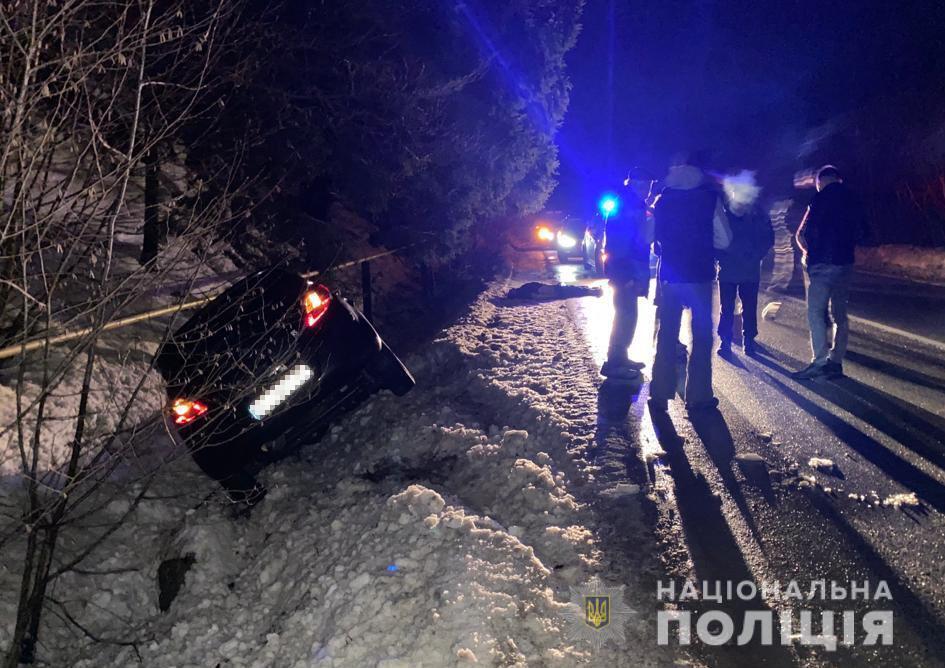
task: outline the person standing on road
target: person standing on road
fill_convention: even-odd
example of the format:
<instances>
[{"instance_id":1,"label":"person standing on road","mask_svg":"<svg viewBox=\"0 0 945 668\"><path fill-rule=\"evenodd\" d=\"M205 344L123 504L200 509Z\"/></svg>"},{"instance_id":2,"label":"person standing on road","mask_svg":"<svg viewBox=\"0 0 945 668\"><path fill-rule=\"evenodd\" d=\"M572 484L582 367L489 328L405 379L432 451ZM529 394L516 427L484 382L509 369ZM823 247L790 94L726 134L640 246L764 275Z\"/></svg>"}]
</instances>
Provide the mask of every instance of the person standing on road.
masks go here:
<instances>
[{"instance_id":1,"label":"person standing on road","mask_svg":"<svg viewBox=\"0 0 945 668\"><path fill-rule=\"evenodd\" d=\"M727 222L720 190L705 174L696 160L684 160L671 167L665 181L665 187L654 209L655 240L662 247L658 280L660 284L660 317L649 404L652 410L664 410L676 392L676 353L683 309L689 308L691 312L692 346L687 363L686 404L690 411L716 407L718 402L713 393L711 370L713 334L712 329L712 295L716 274L715 259L716 251L728 248L731 242L731 233Z\"/></svg>"},{"instance_id":2,"label":"person standing on road","mask_svg":"<svg viewBox=\"0 0 945 668\"><path fill-rule=\"evenodd\" d=\"M756 353L755 339L758 333L757 310L761 262L773 246L774 233L769 216L757 204L732 201L729 206L728 216L732 237L730 246L718 254L719 271L720 317L717 331L721 341L718 354L724 358L731 354L736 297L742 302L742 327L744 352L749 356Z\"/></svg>"},{"instance_id":3,"label":"person standing on road","mask_svg":"<svg viewBox=\"0 0 945 668\"><path fill-rule=\"evenodd\" d=\"M607 218L605 225L605 274L612 288L615 313L609 343L607 359L599 372L605 377L624 380L639 380L644 363L631 360L627 354L637 327L638 315L638 298L647 296L650 277L649 261L650 249L653 239L653 219L646 203L653 181L638 170L632 170L625 183L627 187L621 199L619 210Z\"/></svg>"},{"instance_id":4,"label":"person standing on road","mask_svg":"<svg viewBox=\"0 0 945 668\"><path fill-rule=\"evenodd\" d=\"M845 184L838 169L829 165L820 169L816 178L816 192L795 235L803 254L807 288L807 310L812 356L811 364L793 375L798 379L834 378L843 376L842 360L846 351L849 331L847 306L855 256L855 247L866 228L866 214L860 199ZM831 346L828 340L828 308L833 324L833 342Z\"/></svg>"}]
</instances>

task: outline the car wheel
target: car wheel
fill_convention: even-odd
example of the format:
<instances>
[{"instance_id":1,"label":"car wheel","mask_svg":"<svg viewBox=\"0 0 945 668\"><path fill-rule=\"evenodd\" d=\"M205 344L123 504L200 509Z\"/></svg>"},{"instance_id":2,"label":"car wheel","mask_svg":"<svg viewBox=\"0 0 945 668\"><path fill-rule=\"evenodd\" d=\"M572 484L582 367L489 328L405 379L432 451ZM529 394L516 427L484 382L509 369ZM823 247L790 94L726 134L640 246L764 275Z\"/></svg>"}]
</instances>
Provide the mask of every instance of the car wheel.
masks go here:
<instances>
[{"instance_id":1,"label":"car wheel","mask_svg":"<svg viewBox=\"0 0 945 668\"><path fill-rule=\"evenodd\" d=\"M409 371L393 351L384 343L381 349L371 362L367 371L370 376L375 379L380 388L389 390L398 396L403 396L415 386L415 381Z\"/></svg>"}]
</instances>

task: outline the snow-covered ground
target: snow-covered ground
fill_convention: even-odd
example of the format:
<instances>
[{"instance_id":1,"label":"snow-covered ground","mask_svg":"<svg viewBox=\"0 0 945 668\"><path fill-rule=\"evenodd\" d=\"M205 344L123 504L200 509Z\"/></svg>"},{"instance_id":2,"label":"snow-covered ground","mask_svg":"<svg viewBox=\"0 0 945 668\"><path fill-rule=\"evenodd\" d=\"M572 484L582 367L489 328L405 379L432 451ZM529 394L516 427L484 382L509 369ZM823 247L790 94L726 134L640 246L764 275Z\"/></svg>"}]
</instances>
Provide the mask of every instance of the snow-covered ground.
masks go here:
<instances>
[{"instance_id":1,"label":"snow-covered ground","mask_svg":"<svg viewBox=\"0 0 945 668\"><path fill-rule=\"evenodd\" d=\"M641 519L640 501L618 469L592 467L597 397L594 364L562 303L528 304L503 301L501 282L485 293L463 317L422 354L407 360L419 383L404 399L380 394L337 423L326 437L263 472L270 493L248 518L235 518L212 484L182 457L161 474L125 524L76 571L62 575L54 585L39 653L49 665L97 666L326 666L575 665L656 666L687 662L654 644L656 598L646 584L659 576L651 537ZM598 649L571 636L565 612L571 591L597 574L608 586L627 585L625 639ZM5 546L0 561L0 647L11 631L18 573L15 544ZM159 612L157 573L162 561L190 554L196 559L168 613ZM127 512L130 501L115 500L86 521L90 532ZM61 556L67 558L71 542L67 534Z\"/></svg>"},{"instance_id":2,"label":"snow-covered ground","mask_svg":"<svg viewBox=\"0 0 945 668\"><path fill-rule=\"evenodd\" d=\"M68 461L75 432L85 368L86 355L75 351L73 343L50 348L45 369L41 350L26 356L26 361L0 367L0 489L17 479L22 470L19 429L23 430L27 460L32 458L31 437L35 428L37 408L42 397L44 418L37 448L38 470L42 472L56 469ZM169 316L140 323L132 327L100 333L95 340L96 356L91 375L86 440L94 444L96 436L106 439L117 431L132 431L160 413L166 401L165 391L158 373L150 369L151 358L173 325L189 317L191 311L183 311L173 319ZM208 249L208 257L195 255L183 240L174 240L164 248L158 260L160 268L148 273L138 265L135 255L140 245L140 235L117 234L113 272L122 277L128 293L136 295L131 305L110 314L114 318L133 315L178 304L194 282L210 282L217 293L225 283L218 277L234 275L236 267L224 257L221 248ZM51 335L78 330L90 323L84 320L63 323L55 316L70 313L66 302L73 298L85 311L94 292L87 277L78 276L72 279L74 287L58 291L51 320ZM90 458L98 453L97 445L85 448ZM179 295L171 288L150 288L153 284L178 287ZM82 335L76 342L83 345L90 337ZM210 291L196 294L197 298L215 293ZM20 405L16 402L18 382Z\"/></svg>"},{"instance_id":3,"label":"snow-covered ground","mask_svg":"<svg viewBox=\"0 0 945 668\"><path fill-rule=\"evenodd\" d=\"M945 284L945 248L930 248L902 245L885 245L874 247L857 247L856 263L858 268L883 274L915 280Z\"/></svg>"}]
</instances>

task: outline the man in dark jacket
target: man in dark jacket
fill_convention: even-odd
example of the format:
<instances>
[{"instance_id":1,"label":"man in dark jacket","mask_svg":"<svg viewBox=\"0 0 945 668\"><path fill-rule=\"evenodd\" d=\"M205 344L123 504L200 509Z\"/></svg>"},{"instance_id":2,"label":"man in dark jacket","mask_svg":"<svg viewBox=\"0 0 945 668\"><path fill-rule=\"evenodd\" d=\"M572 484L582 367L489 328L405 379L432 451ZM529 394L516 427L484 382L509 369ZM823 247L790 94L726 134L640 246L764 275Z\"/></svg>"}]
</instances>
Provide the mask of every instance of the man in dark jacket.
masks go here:
<instances>
[{"instance_id":1,"label":"man in dark jacket","mask_svg":"<svg viewBox=\"0 0 945 668\"><path fill-rule=\"evenodd\" d=\"M605 273L613 289L615 314L608 349L608 357L601 369L601 376L624 380L640 380L643 363L629 359L628 350L637 326L638 314L638 299L647 295L650 280L649 265L650 247L653 241L653 219L646 203L653 181L638 170L633 170L628 176L625 191L621 195L618 209L607 215L605 222Z\"/></svg>"},{"instance_id":2,"label":"man in dark jacket","mask_svg":"<svg viewBox=\"0 0 945 668\"><path fill-rule=\"evenodd\" d=\"M663 411L676 392L676 353L683 309L689 308L691 312L692 348L688 358L685 402L690 411L716 407L718 403L713 394L711 372L712 344L712 292L716 276L715 252L729 246L731 239L719 189L706 176L699 166L684 163L672 166L666 178L664 189L654 208L655 240L660 244L661 254L658 280L660 285L659 325L649 404L652 410Z\"/></svg>"},{"instance_id":3,"label":"man in dark jacket","mask_svg":"<svg viewBox=\"0 0 945 668\"><path fill-rule=\"evenodd\" d=\"M774 244L774 234L770 219L764 211L753 203L745 204L731 202L727 212L732 235L732 241L729 247L719 253L719 275L720 313L718 333L721 340L719 355L725 357L731 353L736 296L740 299L742 306L742 329L745 354L752 355L756 352L755 339L758 333L757 324L757 306L760 277L760 264Z\"/></svg>"},{"instance_id":4,"label":"man in dark jacket","mask_svg":"<svg viewBox=\"0 0 945 668\"><path fill-rule=\"evenodd\" d=\"M860 200L844 183L837 167L825 166L817 173L816 184L817 192L813 198L797 232L796 239L803 253L803 263L806 269L808 319L813 361L795 375L798 379L824 378L842 377L842 360L846 350L849 331L847 305L855 257L855 247L866 228L865 210ZM834 329L832 347L828 340L828 307Z\"/></svg>"}]
</instances>

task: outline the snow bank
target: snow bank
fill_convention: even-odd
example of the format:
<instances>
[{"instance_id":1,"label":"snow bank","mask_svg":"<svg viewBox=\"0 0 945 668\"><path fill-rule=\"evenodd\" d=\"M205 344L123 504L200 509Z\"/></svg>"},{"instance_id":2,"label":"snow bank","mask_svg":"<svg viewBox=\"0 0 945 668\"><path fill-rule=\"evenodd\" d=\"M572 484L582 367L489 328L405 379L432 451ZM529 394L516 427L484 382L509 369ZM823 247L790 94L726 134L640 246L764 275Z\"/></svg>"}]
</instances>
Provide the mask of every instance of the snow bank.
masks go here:
<instances>
[{"instance_id":1,"label":"snow bank","mask_svg":"<svg viewBox=\"0 0 945 668\"><path fill-rule=\"evenodd\" d=\"M582 348L563 304L496 307L497 288L484 295L463 319L420 355L408 361L419 383L405 398L379 394L337 423L324 438L262 473L270 492L249 518L234 520L210 481L201 477L189 461L176 462L157 483L153 494L133 512L132 520L93 558L103 573L67 574L58 583L73 616L98 637L136 642L136 647L93 642L48 615L42 645L50 662L89 668L105 665L186 666L453 666L473 663L504 666L673 665L674 654L655 645L655 615L632 615L625 625L626 640L597 649L570 639L564 612L572 588L597 575L610 585L626 584L627 573L639 574L644 557L611 559L603 551L601 518L591 504L605 485L627 484L589 465L582 455L594 440L596 380L579 357L556 365ZM166 614L158 613L156 574L163 559L194 556L182 589ZM14 569L0 569L0 619L9 620L15 581ZM641 611L654 609L653 595L631 585L629 607ZM123 504L114 503L102 512L120 513ZM10 628L0 623L0 645Z\"/></svg>"},{"instance_id":2,"label":"snow bank","mask_svg":"<svg viewBox=\"0 0 945 668\"><path fill-rule=\"evenodd\" d=\"M30 440L38 418L39 399L44 394L42 427L39 437L39 471L44 472L56 469L68 460L75 431L85 371L86 354L72 355L73 343L51 347L48 357L48 371L44 371L42 351L36 351L16 366L0 369L0 479L18 476L21 470L18 429L22 428L27 444L27 458L31 458ZM128 431L129 435L161 414L166 404L165 390L159 374L150 368L151 359L174 320L167 317L99 334L95 340L96 355L91 377L85 441L87 456L98 453L96 439L106 438L117 431ZM146 272L139 265L136 256L140 243L116 240L113 272L135 297L131 305L111 315L123 316L175 304L193 282L208 281L219 289L221 275L232 277L235 267L217 247L208 251L210 257L198 257L181 239L172 239L161 252L157 262L163 267L157 275ZM95 291L88 276L76 272L68 289L61 289L62 299L89 300ZM54 314L67 313L67 304L58 304ZM178 323L191 314L183 311L177 318ZM20 385L20 405L16 401L18 381ZM55 318L51 330L59 334ZM22 380L17 380L22 364Z\"/></svg>"},{"instance_id":3,"label":"snow bank","mask_svg":"<svg viewBox=\"0 0 945 668\"><path fill-rule=\"evenodd\" d=\"M885 245L874 247L858 247L856 253L856 267L869 271L901 277L919 281L927 281L945 284L945 248L929 248L904 245Z\"/></svg>"}]
</instances>

